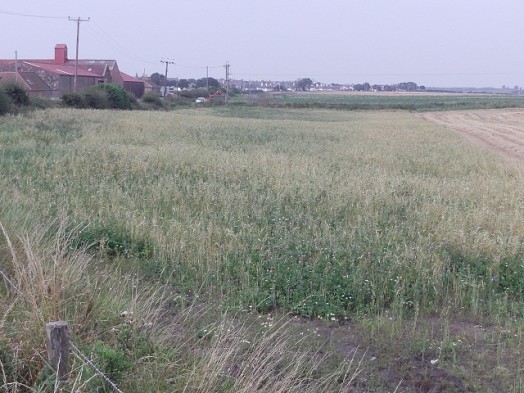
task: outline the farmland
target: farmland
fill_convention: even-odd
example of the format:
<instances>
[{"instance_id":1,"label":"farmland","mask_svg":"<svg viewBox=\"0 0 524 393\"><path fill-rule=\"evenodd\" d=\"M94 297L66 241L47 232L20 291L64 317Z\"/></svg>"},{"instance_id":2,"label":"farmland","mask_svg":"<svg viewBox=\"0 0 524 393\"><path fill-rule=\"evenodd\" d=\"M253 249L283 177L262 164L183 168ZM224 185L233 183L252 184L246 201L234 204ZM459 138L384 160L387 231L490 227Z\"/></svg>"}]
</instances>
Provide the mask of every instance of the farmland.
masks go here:
<instances>
[{"instance_id":1,"label":"farmland","mask_svg":"<svg viewBox=\"0 0 524 393\"><path fill-rule=\"evenodd\" d=\"M347 110L405 110L422 112L476 109L524 108L524 97L520 95L467 94L436 92L337 92L324 91L326 92L276 92L235 97L234 102L238 103L262 105L271 107L294 108L325 108Z\"/></svg>"},{"instance_id":2,"label":"farmland","mask_svg":"<svg viewBox=\"0 0 524 393\"><path fill-rule=\"evenodd\" d=\"M524 245L524 188L522 184L522 119L519 111L446 112L421 115L402 111L351 111L233 106L158 112L120 112L54 109L0 119L0 221L4 227L0 245L0 263L30 302L7 296L10 286L1 287L0 359L6 370L3 383L43 384L41 328L45 320L66 319L80 345L106 366L125 391L253 391L256 387L268 391L345 391L350 384L355 391L465 391L522 392ZM513 160L471 142L447 126L455 126L477 140L479 123L486 134L511 130L515 153ZM98 384L79 365L75 375L79 384ZM133 310L133 324L122 323L121 311Z\"/></svg>"}]
</instances>

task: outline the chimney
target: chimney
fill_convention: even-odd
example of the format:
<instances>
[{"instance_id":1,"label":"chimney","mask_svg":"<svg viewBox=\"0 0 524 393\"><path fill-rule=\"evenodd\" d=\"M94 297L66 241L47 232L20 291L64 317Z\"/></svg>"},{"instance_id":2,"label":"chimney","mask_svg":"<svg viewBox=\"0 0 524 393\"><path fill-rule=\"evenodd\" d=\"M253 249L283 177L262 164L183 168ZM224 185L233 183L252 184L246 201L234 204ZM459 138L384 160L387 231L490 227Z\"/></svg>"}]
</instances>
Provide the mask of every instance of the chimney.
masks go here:
<instances>
[{"instance_id":1,"label":"chimney","mask_svg":"<svg viewBox=\"0 0 524 393\"><path fill-rule=\"evenodd\" d=\"M68 61L67 54L67 45L65 44L57 44L55 47L55 64L57 65L64 64Z\"/></svg>"}]
</instances>

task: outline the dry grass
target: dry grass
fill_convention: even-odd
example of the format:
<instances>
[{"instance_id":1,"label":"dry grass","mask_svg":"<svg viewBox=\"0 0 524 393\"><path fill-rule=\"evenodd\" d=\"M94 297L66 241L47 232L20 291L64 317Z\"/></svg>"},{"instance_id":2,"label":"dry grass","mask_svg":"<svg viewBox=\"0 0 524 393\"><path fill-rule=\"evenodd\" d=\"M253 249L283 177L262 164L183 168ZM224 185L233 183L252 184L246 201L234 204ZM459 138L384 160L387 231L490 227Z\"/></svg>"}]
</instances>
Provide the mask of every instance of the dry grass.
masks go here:
<instances>
[{"instance_id":1,"label":"dry grass","mask_svg":"<svg viewBox=\"0 0 524 393\"><path fill-rule=\"evenodd\" d=\"M0 353L2 375L0 388L7 392L67 391L76 392L102 388L101 379L78 357L73 358L71 378L66 386L58 385L45 360L46 356L43 334L45 323L56 320L68 320L73 338L110 377L118 376L118 383L126 391L172 391L195 392L223 391L240 392L261 391L288 392L297 389L304 392L333 391L347 391L359 371L360 363L353 358L324 374L319 371L329 359L328 355L317 355L300 348L304 338L293 341L284 319L259 332L233 316L194 304L182 309L168 307L174 295L166 287L148 288L131 277L116 270L93 271L93 258L81 250L73 250L69 239L64 235L66 227L63 223L38 228L30 234L20 235L13 241L4 226L0 225L10 256L2 268L11 275L14 286L7 285L10 296L0 303L3 315L0 325L3 347ZM131 363L124 360L125 355L131 359Z\"/></svg>"}]
</instances>

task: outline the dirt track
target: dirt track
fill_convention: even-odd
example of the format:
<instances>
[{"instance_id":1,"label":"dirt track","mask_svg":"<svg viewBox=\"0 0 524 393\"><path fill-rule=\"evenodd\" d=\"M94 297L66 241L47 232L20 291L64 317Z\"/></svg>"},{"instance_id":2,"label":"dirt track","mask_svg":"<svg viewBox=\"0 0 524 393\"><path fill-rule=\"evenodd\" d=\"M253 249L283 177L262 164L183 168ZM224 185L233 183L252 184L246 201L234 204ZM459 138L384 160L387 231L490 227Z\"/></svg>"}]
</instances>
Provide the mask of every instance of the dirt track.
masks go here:
<instances>
[{"instance_id":1,"label":"dirt track","mask_svg":"<svg viewBox=\"0 0 524 393\"><path fill-rule=\"evenodd\" d=\"M503 109L501 110L482 110L460 111L434 112L421 114L421 117L434 122L445 125L458 132L472 142L503 155L524 165L524 109Z\"/></svg>"}]
</instances>

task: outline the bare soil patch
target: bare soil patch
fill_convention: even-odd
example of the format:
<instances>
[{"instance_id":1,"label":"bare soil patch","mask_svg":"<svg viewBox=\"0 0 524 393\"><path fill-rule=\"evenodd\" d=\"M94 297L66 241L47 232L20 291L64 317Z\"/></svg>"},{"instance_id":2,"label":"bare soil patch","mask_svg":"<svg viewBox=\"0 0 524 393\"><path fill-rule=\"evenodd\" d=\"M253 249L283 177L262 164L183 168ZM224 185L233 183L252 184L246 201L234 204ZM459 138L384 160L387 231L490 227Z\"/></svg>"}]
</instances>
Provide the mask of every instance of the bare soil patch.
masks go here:
<instances>
[{"instance_id":1,"label":"bare soil patch","mask_svg":"<svg viewBox=\"0 0 524 393\"><path fill-rule=\"evenodd\" d=\"M524 164L524 109L499 109L495 110L481 110L459 111L433 112L424 113L420 115L422 118L447 126L462 135L468 140L504 156L521 164Z\"/></svg>"}]
</instances>

